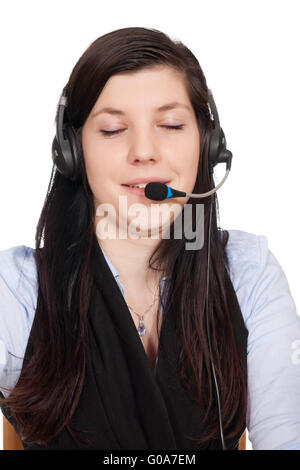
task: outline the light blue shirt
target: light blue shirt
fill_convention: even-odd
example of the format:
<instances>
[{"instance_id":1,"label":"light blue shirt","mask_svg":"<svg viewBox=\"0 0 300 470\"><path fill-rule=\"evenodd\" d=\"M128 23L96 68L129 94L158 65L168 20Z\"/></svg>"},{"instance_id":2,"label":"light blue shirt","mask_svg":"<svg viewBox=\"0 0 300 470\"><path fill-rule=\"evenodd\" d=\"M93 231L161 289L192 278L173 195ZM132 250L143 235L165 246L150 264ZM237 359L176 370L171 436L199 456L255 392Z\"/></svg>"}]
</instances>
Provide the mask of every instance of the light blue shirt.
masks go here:
<instances>
[{"instance_id":1,"label":"light blue shirt","mask_svg":"<svg viewBox=\"0 0 300 470\"><path fill-rule=\"evenodd\" d=\"M300 449L300 318L297 313L295 304L290 292L287 279L278 261L269 249L266 237L238 230L229 230L229 240L226 248L229 260L229 274L237 296L246 327L249 332L247 348L248 388L247 426L250 440L254 450L267 449ZM33 248L22 245L0 251L0 386L14 387L21 372L23 359L36 307L38 287L37 282L37 274ZM107 262L123 294L124 290L118 279L118 272L104 253ZM4 396L10 394L0 388Z\"/></svg>"}]
</instances>

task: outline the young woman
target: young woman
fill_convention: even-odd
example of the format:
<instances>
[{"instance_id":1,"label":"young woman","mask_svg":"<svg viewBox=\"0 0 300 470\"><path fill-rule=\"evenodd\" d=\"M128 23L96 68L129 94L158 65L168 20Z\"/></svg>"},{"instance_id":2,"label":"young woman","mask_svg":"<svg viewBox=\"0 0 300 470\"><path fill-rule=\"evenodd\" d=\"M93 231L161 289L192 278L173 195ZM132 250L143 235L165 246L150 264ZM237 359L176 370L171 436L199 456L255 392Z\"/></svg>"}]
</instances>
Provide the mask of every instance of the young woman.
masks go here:
<instances>
[{"instance_id":1,"label":"young woman","mask_svg":"<svg viewBox=\"0 0 300 470\"><path fill-rule=\"evenodd\" d=\"M58 106L56 138L53 143L53 168L46 198L37 227L35 249L23 246L9 248L0 252L0 378L2 411L15 429L25 449L235 449L247 425L254 449L300 449L300 375L298 356L300 323L285 275L268 246L266 237L237 230L221 230L217 223L217 201L213 179L213 166L225 160L230 170L231 156L222 138L216 147L212 140L219 123L200 64L187 47L157 30L135 27L113 31L95 40L75 65ZM151 199L143 186L151 182L159 182L193 196ZM191 232L200 243L191 244Z\"/></svg>"}]
</instances>

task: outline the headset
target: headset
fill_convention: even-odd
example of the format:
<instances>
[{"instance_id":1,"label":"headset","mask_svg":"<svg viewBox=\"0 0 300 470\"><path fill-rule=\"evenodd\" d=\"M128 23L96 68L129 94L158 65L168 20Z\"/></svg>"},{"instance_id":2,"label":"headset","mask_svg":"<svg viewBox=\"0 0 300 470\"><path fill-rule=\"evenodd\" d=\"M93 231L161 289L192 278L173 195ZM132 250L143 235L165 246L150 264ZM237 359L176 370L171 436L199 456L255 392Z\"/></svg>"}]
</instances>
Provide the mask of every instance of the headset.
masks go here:
<instances>
[{"instance_id":1,"label":"headset","mask_svg":"<svg viewBox=\"0 0 300 470\"><path fill-rule=\"evenodd\" d=\"M78 142L76 132L72 124L68 120L65 111L68 106L66 92L67 92L68 84L64 88L57 106L56 121L56 135L53 140L52 145L52 160L58 171L67 178L74 182L78 182L81 178L79 168L80 149L78 147Z\"/></svg>"},{"instance_id":2,"label":"headset","mask_svg":"<svg viewBox=\"0 0 300 470\"><path fill-rule=\"evenodd\" d=\"M78 147L77 135L75 129L66 117L65 111L68 105L66 92L68 84L64 88L57 106L56 123L56 135L53 140L52 147L52 160L58 171L66 177L74 181L80 181L81 178L79 170L79 159L80 151ZM208 158L211 173L217 164L225 162L230 171L231 165L232 153L226 147L226 141L225 136L220 124L217 110L211 90L208 90L209 100L207 104L210 115L213 122L213 128L210 139Z\"/></svg>"},{"instance_id":3,"label":"headset","mask_svg":"<svg viewBox=\"0 0 300 470\"><path fill-rule=\"evenodd\" d=\"M56 134L53 140L52 147L52 160L58 171L67 178L75 182L80 181L81 177L79 167L80 150L78 147L78 142L76 132L74 128L67 118L65 111L68 105L67 94L66 96L68 84L64 88L58 103L56 117ZM212 92L209 88L207 106L213 126L210 138L208 156L208 161L210 177L212 177L214 167L220 163L226 163L227 175L231 168L232 152L228 150L225 136L220 124L217 108L213 96ZM212 211L214 194L225 180L225 178L218 186L214 188L213 192L205 193L205 195L212 194L210 210L208 237L207 270L206 295L206 325L210 356L211 367L214 379L218 408L218 413L220 433L222 444L222 449L226 451L226 446L223 433L221 406L218 385L213 360L210 332L209 311L209 288L210 254L211 228Z\"/></svg>"}]
</instances>

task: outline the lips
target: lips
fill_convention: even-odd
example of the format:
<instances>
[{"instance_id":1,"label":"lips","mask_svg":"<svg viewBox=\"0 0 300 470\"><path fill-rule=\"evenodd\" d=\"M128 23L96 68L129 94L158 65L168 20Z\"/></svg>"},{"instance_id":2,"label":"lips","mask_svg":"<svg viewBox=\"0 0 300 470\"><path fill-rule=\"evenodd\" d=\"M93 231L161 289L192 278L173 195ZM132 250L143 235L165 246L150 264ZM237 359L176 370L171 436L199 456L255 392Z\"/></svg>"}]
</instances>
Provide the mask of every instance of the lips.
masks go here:
<instances>
[{"instance_id":1,"label":"lips","mask_svg":"<svg viewBox=\"0 0 300 470\"><path fill-rule=\"evenodd\" d=\"M125 189L133 194L146 198L144 188L132 187L126 185L122 185Z\"/></svg>"},{"instance_id":2,"label":"lips","mask_svg":"<svg viewBox=\"0 0 300 470\"><path fill-rule=\"evenodd\" d=\"M123 187L127 189L126 190L134 194L143 198L146 198L145 192L145 188L134 187L130 186L127 184L122 184ZM170 181L161 180L161 179L154 181L152 178L151 181L147 181L150 182L160 182L165 184L169 184ZM129 183L132 184L148 184L146 183L141 183L141 181L134 183Z\"/></svg>"},{"instance_id":3,"label":"lips","mask_svg":"<svg viewBox=\"0 0 300 470\"><path fill-rule=\"evenodd\" d=\"M137 178L133 180L129 181L125 183L122 183L123 186L130 186L140 184L146 184L152 182L160 182L164 184L168 183L171 180L164 178L152 176L153 177L141 178Z\"/></svg>"}]
</instances>

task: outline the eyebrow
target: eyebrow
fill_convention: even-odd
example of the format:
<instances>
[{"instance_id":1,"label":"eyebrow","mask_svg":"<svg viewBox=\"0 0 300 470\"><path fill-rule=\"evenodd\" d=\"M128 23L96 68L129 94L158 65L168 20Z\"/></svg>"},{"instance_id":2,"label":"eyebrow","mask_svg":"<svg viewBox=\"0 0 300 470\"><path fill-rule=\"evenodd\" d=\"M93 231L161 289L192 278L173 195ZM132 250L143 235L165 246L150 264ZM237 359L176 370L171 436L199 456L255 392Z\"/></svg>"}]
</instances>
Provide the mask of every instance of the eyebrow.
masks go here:
<instances>
[{"instance_id":1,"label":"eyebrow","mask_svg":"<svg viewBox=\"0 0 300 470\"><path fill-rule=\"evenodd\" d=\"M105 107L95 112L92 116L92 118L94 118L100 114L105 113L106 113L114 115L123 115L127 114L124 111L117 109L109 107ZM169 110L178 107L187 108L185 109L191 110L190 106L177 102L172 102L161 106L155 110L155 111L159 112Z\"/></svg>"}]
</instances>

